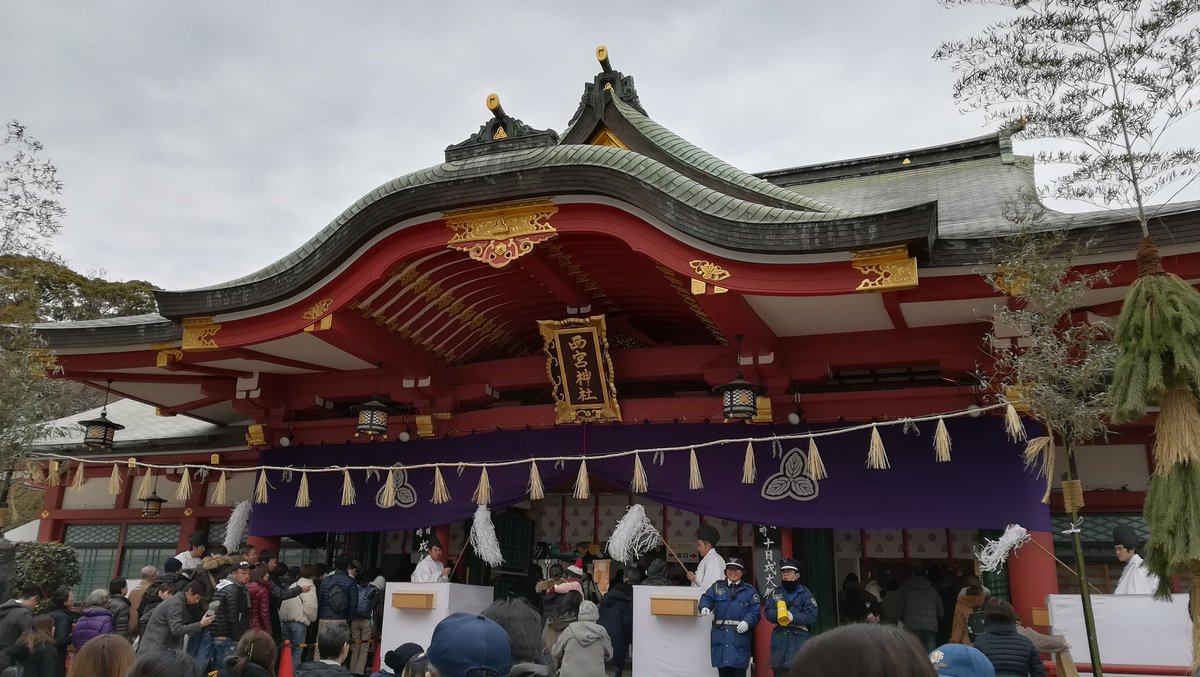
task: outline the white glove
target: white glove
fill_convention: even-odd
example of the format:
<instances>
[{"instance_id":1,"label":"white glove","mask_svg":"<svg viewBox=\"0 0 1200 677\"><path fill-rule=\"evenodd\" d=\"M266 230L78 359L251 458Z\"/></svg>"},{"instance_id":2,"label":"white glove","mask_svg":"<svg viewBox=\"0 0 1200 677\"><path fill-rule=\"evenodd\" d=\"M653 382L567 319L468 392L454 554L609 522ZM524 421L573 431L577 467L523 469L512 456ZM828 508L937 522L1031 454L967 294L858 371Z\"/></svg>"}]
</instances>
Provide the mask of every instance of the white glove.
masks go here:
<instances>
[{"instance_id":1,"label":"white glove","mask_svg":"<svg viewBox=\"0 0 1200 677\"><path fill-rule=\"evenodd\" d=\"M702 616L712 615L712 610L709 608L702 608L699 613Z\"/></svg>"},{"instance_id":2,"label":"white glove","mask_svg":"<svg viewBox=\"0 0 1200 677\"><path fill-rule=\"evenodd\" d=\"M749 629L749 624L745 621L740 621L736 628L736 632L739 634L745 634Z\"/></svg>"}]
</instances>

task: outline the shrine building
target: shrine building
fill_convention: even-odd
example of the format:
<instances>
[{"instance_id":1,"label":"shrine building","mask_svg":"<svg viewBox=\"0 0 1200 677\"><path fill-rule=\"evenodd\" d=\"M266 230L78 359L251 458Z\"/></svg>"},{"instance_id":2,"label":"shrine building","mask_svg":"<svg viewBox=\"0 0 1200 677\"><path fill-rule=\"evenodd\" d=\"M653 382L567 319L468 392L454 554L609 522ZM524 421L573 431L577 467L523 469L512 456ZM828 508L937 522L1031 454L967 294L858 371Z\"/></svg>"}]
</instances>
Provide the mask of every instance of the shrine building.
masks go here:
<instances>
[{"instance_id":1,"label":"shrine building","mask_svg":"<svg viewBox=\"0 0 1200 677\"><path fill-rule=\"evenodd\" d=\"M1020 522L1049 550L1061 537L1061 493L1042 503L1046 480L1023 468L1022 443L1008 438L996 397L978 386L993 309L1009 302L983 279L996 241L1018 231L1007 215L1013 201L1034 188L1033 160L1013 153L1011 129L932 147L748 174L699 149L649 116L630 77L614 69L601 49L599 68L562 133L527 126L490 95L480 130L445 149L445 163L408 173L369 191L299 248L260 271L203 289L156 292L159 314L37 326L63 376L112 393L99 440L47 439L33 450L61 476L46 482L38 539L70 542L80 551L86 589L170 557L199 529L220 543L233 504L251 500L250 540L293 565L347 551L388 575L411 559L421 534L437 531L469 580L511 588L533 563L580 554L604 560L604 543L629 504L640 502L674 551L695 563L695 530L703 522L718 527L720 552L755 558L755 578L764 578L763 557L796 556L803 564L802 580L818 595L825 625L836 623L836 593L846 573L882 579L914 563L970 572L979 540ZM1151 467L1152 420L1125 428L1080 452L1093 580L1112 588L1111 524L1131 524L1145 531L1140 512ZM1091 243L1079 265L1114 271L1109 282L1089 292L1079 317L1114 317L1136 272L1137 221L1128 210L1070 214L1046 210L1040 225ZM1005 573L985 580L1035 626L1047 595L1071 582L1049 557L1013 557ZM1189 281L1200 279L1200 202L1164 207L1151 225L1168 269ZM493 570L474 559L463 541L479 502L491 507L507 563ZM954 442L947 459L934 451L939 419ZM814 472L816 446L827 476ZM64 421L97 419L97 410Z\"/></svg>"}]
</instances>

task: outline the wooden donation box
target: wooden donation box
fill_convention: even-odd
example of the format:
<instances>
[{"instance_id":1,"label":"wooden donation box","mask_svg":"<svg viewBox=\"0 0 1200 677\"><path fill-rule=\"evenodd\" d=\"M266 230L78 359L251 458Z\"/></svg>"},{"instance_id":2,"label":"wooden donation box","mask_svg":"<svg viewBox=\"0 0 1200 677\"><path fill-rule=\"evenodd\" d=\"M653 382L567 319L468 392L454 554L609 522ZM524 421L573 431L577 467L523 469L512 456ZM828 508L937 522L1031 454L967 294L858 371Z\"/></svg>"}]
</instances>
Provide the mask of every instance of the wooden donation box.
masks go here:
<instances>
[{"instance_id":1,"label":"wooden donation box","mask_svg":"<svg viewBox=\"0 0 1200 677\"><path fill-rule=\"evenodd\" d=\"M428 648L435 626L448 615L460 612L478 614L493 602L494 588L490 586L478 586L449 583L418 584L412 583L388 583L385 588L385 597L382 628L382 647L394 648L408 642L414 642Z\"/></svg>"},{"instance_id":2,"label":"wooden donation box","mask_svg":"<svg viewBox=\"0 0 1200 677\"><path fill-rule=\"evenodd\" d=\"M633 662L635 675L643 675L691 677L714 673L711 663L710 636L712 625L711 616L698 616L698 601L703 591L696 587L654 586L634 586L633 634L636 639L633 643Z\"/></svg>"}]
</instances>

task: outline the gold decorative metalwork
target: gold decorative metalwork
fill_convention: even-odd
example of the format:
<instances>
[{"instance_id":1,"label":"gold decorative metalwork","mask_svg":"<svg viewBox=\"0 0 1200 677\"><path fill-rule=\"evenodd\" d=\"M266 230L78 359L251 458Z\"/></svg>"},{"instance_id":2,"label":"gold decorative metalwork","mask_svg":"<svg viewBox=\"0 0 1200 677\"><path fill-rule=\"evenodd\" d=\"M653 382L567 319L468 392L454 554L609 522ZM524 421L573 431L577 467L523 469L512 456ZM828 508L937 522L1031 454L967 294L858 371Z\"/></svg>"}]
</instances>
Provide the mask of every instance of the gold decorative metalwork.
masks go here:
<instances>
[{"instance_id":1,"label":"gold decorative metalwork","mask_svg":"<svg viewBox=\"0 0 1200 677\"><path fill-rule=\"evenodd\" d=\"M318 301L303 313L302 319L314 321L329 313L333 303L333 299L329 298L325 298Z\"/></svg>"},{"instance_id":2,"label":"gold decorative metalwork","mask_svg":"<svg viewBox=\"0 0 1200 677\"><path fill-rule=\"evenodd\" d=\"M304 332L315 332L328 330L332 327L333 321L333 315L329 314L324 316L318 321L304 327Z\"/></svg>"},{"instance_id":3,"label":"gold decorative metalwork","mask_svg":"<svg viewBox=\"0 0 1200 677\"><path fill-rule=\"evenodd\" d=\"M730 278L731 274L726 270L717 264L704 260L691 260L688 265L704 280L709 281L721 281Z\"/></svg>"},{"instance_id":4,"label":"gold decorative metalwork","mask_svg":"<svg viewBox=\"0 0 1200 677\"><path fill-rule=\"evenodd\" d=\"M539 331L545 343L544 347L547 355L547 374L555 401L556 423L621 421L621 414L616 389L614 372L609 353L604 314L584 318L571 318L559 321L538 321Z\"/></svg>"},{"instance_id":5,"label":"gold decorative metalwork","mask_svg":"<svg viewBox=\"0 0 1200 677\"><path fill-rule=\"evenodd\" d=\"M247 431L245 435L247 446L262 446L266 445L266 426L259 424L252 424L247 427Z\"/></svg>"},{"instance_id":6,"label":"gold decorative metalwork","mask_svg":"<svg viewBox=\"0 0 1200 677\"><path fill-rule=\"evenodd\" d=\"M674 270L660 264L655 264L664 277L697 318L702 322L716 341L721 345L729 345L723 334L695 299L693 294L682 282Z\"/></svg>"},{"instance_id":7,"label":"gold decorative metalwork","mask_svg":"<svg viewBox=\"0 0 1200 677\"><path fill-rule=\"evenodd\" d=\"M909 255L905 245L855 252L850 262L852 266L866 277L855 290L859 292L892 291L914 288L918 286L917 260Z\"/></svg>"},{"instance_id":8,"label":"gold decorative metalwork","mask_svg":"<svg viewBox=\"0 0 1200 677\"><path fill-rule=\"evenodd\" d=\"M216 350L220 347L214 338L222 326L214 322L212 317L194 317L182 319L183 333L181 347L182 351L203 351Z\"/></svg>"},{"instance_id":9,"label":"gold decorative metalwork","mask_svg":"<svg viewBox=\"0 0 1200 677\"><path fill-rule=\"evenodd\" d=\"M168 368L174 363L181 361L183 357L183 352L181 348L177 347L172 347L164 349L158 350L156 356L156 367L161 368Z\"/></svg>"},{"instance_id":10,"label":"gold decorative metalwork","mask_svg":"<svg viewBox=\"0 0 1200 677\"><path fill-rule=\"evenodd\" d=\"M549 258L555 263L583 290L589 294L593 300L604 305L606 312L613 312L621 310L608 299L606 294L590 276L558 244L547 244L546 248Z\"/></svg>"},{"instance_id":11,"label":"gold decorative metalwork","mask_svg":"<svg viewBox=\"0 0 1200 677\"><path fill-rule=\"evenodd\" d=\"M456 232L446 244L451 249L467 252L470 258L487 264L495 268L502 268L533 250L535 244L557 236L557 230L550 224L549 218L559 210L549 199L519 203L445 212L444 217L448 226Z\"/></svg>"},{"instance_id":12,"label":"gold decorative metalwork","mask_svg":"<svg viewBox=\"0 0 1200 677\"><path fill-rule=\"evenodd\" d=\"M757 413L751 420L752 423L766 423L768 424L773 422L773 416L772 403L769 396L756 396L756 409Z\"/></svg>"},{"instance_id":13,"label":"gold decorative metalwork","mask_svg":"<svg viewBox=\"0 0 1200 677\"><path fill-rule=\"evenodd\" d=\"M434 436L433 417L430 415L416 415L414 418L417 436L421 438L429 438Z\"/></svg>"},{"instance_id":14,"label":"gold decorative metalwork","mask_svg":"<svg viewBox=\"0 0 1200 677\"><path fill-rule=\"evenodd\" d=\"M497 140L509 138L503 126L499 125L493 135L493 140Z\"/></svg>"},{"instance_id":15,"label":"gold decorative metalwork","mask_svg":"<svg viewBox=\"0 0 1200 677\"><path fill-rule=\"evenodd\" d=\"M628 150L630 148L623 142L615 134L605 127L601 127L593 136L590 141L590 145L594 145L619 148Z\"/></svg>"}]
</instances>

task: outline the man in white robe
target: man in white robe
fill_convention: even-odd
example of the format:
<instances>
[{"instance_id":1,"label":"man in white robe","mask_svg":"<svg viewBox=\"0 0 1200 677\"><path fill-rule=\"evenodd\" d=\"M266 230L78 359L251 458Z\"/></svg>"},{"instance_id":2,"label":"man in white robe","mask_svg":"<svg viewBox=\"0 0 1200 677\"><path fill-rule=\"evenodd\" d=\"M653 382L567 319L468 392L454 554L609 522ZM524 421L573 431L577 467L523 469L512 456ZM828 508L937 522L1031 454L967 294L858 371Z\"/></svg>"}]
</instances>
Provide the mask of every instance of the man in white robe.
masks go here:
<instances>
[{"instance_id":1,"label":"man in white robe","mask_svg":"<svg viewBox=\"0 0 1200 677\"><path fill-rule=\"evenodd\" d=\"M411 583L441 583L448 582L451 569L442 562L444 551L439 541L435 537L429 542L426 556L420 561L411 577Z\"/></svg>"},{"instance_id":2,"label":"man in white robe","mask_svg":"<svg viewBox=\"0 0 1200 677\"><path fill-rule=\"evenodd\" d=\"M688 572L687 576L693 587L698 587L706 591L716 582L725 578L726 561L715 549L715 545L719 540L719 533L713 526L705 524L700 526L697 532L697 551L702 558L695 573Z\"/></svg>"},{"instance_id":3,"label":"man in white robe","mask_svg":"<svg viewBox=\"0 0 1200 677\"><path fill-rule=\"evenodd\" d=\"M1140 539L1133 528L1126 526L1121 526L1114 529L1115 552L1118 559L1125 564L1114 594L1153 594L1159 586L1159 578L1149 571L1138 551L1142 544Z\"/></svg>"}]
</instances>

